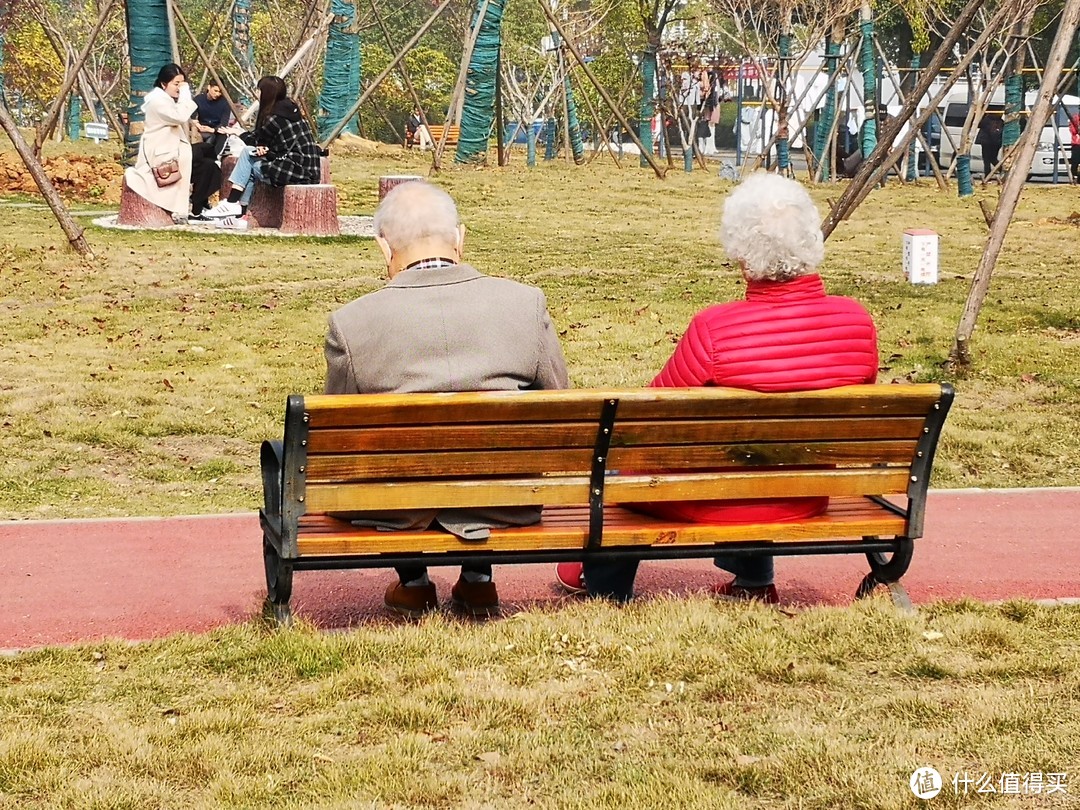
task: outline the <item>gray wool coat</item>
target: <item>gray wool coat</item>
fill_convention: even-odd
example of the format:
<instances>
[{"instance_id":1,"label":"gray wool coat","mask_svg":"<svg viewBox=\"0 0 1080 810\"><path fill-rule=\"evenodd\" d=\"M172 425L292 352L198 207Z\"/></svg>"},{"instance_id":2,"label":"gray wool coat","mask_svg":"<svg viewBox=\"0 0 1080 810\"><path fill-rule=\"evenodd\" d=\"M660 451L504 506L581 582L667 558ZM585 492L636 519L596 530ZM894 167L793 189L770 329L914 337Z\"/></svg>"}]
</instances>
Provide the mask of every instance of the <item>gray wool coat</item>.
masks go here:
<instances>
[{"instance_id":1,"label":"gray wool coat","mask_svg":"<svg viewBox=\"0 0 1080 810\"><path fill-rule=\"evenodd\" d=\"M450 267L406 270L395 276L386 286L353 301L331 314L325 348L327 371L325 391L330 394L562 389L570 387L564 357L541 290L509 279L486 276L465 263ZM349 514L354 523L390 530L429 527L436 519L443 528L465 539L484 539L490 527L533 524L540 519L540 507L508 508Z\"/></svg>"}]
</instances>

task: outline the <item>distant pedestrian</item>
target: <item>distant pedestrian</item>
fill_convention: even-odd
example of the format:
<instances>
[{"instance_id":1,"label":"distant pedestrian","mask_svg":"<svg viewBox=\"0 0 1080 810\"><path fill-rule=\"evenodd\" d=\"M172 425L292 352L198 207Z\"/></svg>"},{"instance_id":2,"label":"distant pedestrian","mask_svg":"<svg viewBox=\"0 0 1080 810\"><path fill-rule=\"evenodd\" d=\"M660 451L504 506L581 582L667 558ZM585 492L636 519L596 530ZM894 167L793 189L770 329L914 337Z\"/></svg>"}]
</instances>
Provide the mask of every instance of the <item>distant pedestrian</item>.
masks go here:
<instances>
[{"instance_id":1,"label":"distant pedestrian","mask_svg":"<svg viewBox=\"0 0 1080 810\"><path fill-rule=\"evenodd\" d=\"M1071 147L1070 170L1073 183L1080 182L1080 108L1069 118L1069 126L1071 138Z\"/></svg>"},{"instance_id":2,"label":"distant pedestrian","mask_svg":"<svg viewBox=\"0 0 1080 810\"><path fill-rule=\"evenodd\" d=\"M1003 129L1003 121L1000 113L986 113L981 119L975 143L981 146L984 166L984 178L989 176L993 168L997 164L1002 143Z\"/></svg>"}]
</instances>

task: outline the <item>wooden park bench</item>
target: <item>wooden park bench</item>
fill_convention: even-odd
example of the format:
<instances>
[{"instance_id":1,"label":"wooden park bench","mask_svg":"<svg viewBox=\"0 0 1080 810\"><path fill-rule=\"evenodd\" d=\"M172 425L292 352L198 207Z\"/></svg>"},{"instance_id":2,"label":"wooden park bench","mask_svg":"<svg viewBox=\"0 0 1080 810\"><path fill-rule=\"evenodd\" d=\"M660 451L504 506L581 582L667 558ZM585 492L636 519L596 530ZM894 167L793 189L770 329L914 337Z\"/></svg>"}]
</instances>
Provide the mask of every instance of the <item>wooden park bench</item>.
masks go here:
<instances>
[{"instance_id":1,"label":"wooden park bench","mask_svg":"<svg viewBox=\"0 0 1080 810\"><path fill-rule=\"evenodd\" d=\"M446 144L448 147L457 145L460 139L460 125L452 124L454 125L429 125L429 129L433 144L437 147L443 136L444 130L447 132L446 137Z\"/></svg>"},{"instance_id":2,"label":"wooden park bench","mask_svg":"<svg viewBox=\"0 0 1080 810\"><path fill-rule=\"evenodd\" d=\"M471 393L289 396L282 441L264 442L261 455L265 507L260 511L268 592L267 609L279 621L288 622L294 570L458 564L471 559L503 564L632 557L643 559L707 557L717 553L866 554L871 569L856 591L861 596L904 575L922 531L927 489L937 442L954 394L948 384L854 386L806 393L763 394L723 388L588 390ZM356 527L334 514L359 510L497 506L543 504L543 521L534 526L492 530L487 541L468 541L438 530L389 532ZM633 502L830 495L828 512L802 521L732 526L682 523L642 515L618 505Z\"/></svg>"}]
</instances>

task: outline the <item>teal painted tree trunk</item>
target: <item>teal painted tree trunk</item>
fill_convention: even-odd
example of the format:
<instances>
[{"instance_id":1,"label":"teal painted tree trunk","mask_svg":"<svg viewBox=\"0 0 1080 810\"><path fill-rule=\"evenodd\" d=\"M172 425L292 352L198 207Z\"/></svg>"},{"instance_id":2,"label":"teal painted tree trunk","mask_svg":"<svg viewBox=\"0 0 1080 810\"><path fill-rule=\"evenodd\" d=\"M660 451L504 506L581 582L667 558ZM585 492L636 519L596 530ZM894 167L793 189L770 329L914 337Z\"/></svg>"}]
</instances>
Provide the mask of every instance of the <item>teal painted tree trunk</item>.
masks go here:
<instances>
[{"instance_id":1,"label":"teal painted tree trunk","mask_svg":"<svg viewBox=\"0 0 1080 810\"><path fill-rule=\"evenodd\" d=\"M569 76L564 79L564 86L566 95L567 113L571 147L575 164L580 164L585 162L583 141L581 137L580 126L573 92Z\"/></svg>"},{"instance_id":2,"label":"teal painted tree trunk","mask_svg":"<svg viewBox=\"0 0 1080 810\"><path fill-rule=\"evenodd\" d=\"M1005 78L1005 108L1003 117L1004 125L1002 133L1002 148L1006 150L1018 142L1021 133L1020 116L1023 105L1023 83L1021 74L1015 73Z\"/></svg>"},{"instance_id":3,"label":"teal painted tree trunk","mask_svg":"<svg viewBox=\"0 0 1080 810\"><path fill-rule=\"evenodd\" d=\"M252 94L256 79L254 67L254 50L250 32L251 18L251 0L236 0L233 10L232 21L232 46L233 54L245 79L244 86L238 89L239 102L246 107L253 101Z\"/></svg>"},{"instance_id":4,"label":"teal painted tree trunk","mask_svg":"<svg viewBox=\"0 0 1080 810\"><path fill-rule=\"evenodd\" d=\"M647 46L643 52L640 66L642 78L642 97L640 106L639 125L639 138L645 152L652 153L652 122L656 113L657 93L656 73L657 69L656 50L654 46ZM639 164L642 168L651 166L644 153L640 157Z\"/></svg>"},{"instance_id":5,"label":"teal painted tree trunk","mask_svg":"<svg viewBox=\"0 0 1080 810\"><path fill-rule=\"evenodd\" d=\"M323 87L319 97L318 127L321 132L331 132L354 105L359 97L362 68L361 44L357 27L355 2L351 0L332 0L331 9L334 17L329 30L324 62ZM354 135L358 133L358 116L354 115L345 125L341 132Z\"/></svg>"},{"instance_id":6,"label":"teal painted tree trunk","mask_svg":"<svg viewBox=\"0 0 1080 810\"><path fill-rule=\"evenodd\" d=\"M131 64L131 76L128 108L129 124L125 137L124 152L124 164L131 165L134 161L143 127L143 116L141 108L145 95L152 89L159 70L163 65L172 62L172 49L169 33L167 0L129 0L125 4L127 32Z\"/></svg>"},{"instance_id":7,"label":"teal painted tree trunk","mask_svg":"<svg viewBox=\"0 0 1080 810\"><path fill-rule=\"evenodd\" d=\"M501 24L506 0L487 0L486 11L481 18L485 0L478 0L470 32L479 29L466 73L464 102L462 107L459 141L454 160L458 163L481 162L485 159L494 117L494 104L501 39Z\"/></svg>"},{"instance_id":8,"label":"teal painted tree trunk","mask_svg":"<svg viewBox=\"0 0 1080 810\"><path fill-rule=\"evenodd\" d=\"M825 65L828 84L823 107L814 131L814 156L819 168L819 179L825 181L831 179L830 151L832 130L837 112L837 97L835 80L840 54L840 43L830 35L826 41Z\"/></svg>"},{"instance_id":9,"label":"teal painted tree trunk","mask_svg":"<svg viewBox=\"0 0 1080 810\"><path fill-rule=\"evenodd\" d=\"M862 129L860 143L862 155L866 159L877 146L877 73L874 49L874 26L872 12L868 4L863 8L861 25L862 45L860 56L860 70L862 74L865 118Z\"/></svg>"},{"instance_id":10,"label":"teal painted tree trunk","mask_svg":"<svg viewBox=\"0 0 1080 810\"><path fill-rule=\"evenodd\" d=\"M72 93L69 97L68 107L67 136L69 141L77 141L80 137L82 113L82 101L77 93Z\"/></svg>"},{"instance_id":11,"label":"teal painted tree trunk","mask_svg":"<svg viewBox=\"0 0 1080 810\"><path fill-rule=\"evenodd\" d=\"M792 37L790 33L780 34L779 44L778 84L777 99L779 106L778 114L777 161L779 172L786 174L790 166L788 128L789 122L787 102L787 88L789 76Z\"/></svg>"},{"instance_id":12,"label":"teal painted tree trunk","mask_svg":"<svg viewBox=\"0 0 1080 810\"><path fill-rule=\"evenodd\" d=\"M913 182L917 176L917 155L916 146L917 138L912 138L908 147L906 179ZM911 64L912 87L916 86L919 79L921 64L921 56L917 53L912 56Z\"/></svg>"}]
</instances>

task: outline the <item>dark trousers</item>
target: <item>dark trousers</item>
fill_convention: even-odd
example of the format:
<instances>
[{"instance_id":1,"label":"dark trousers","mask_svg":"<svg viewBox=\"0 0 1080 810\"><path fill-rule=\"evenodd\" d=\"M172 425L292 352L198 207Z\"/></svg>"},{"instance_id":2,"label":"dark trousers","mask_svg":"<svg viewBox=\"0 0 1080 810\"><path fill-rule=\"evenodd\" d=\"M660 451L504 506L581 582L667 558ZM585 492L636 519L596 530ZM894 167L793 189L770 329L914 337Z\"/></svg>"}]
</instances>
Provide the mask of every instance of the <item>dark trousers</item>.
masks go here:
<instances>
[{"instance_id":1,"label":"dark trousers","mask_svg":"<svg viewBox=\"0 0 1080 810\"><path fill-rule=\"evenodd\" d=\"M217 162L218 151L224 147L224 136L214 136L222 138L220 144L214 139L192 145L192 180L191 209L193 214L198 214L204 209L209 207L209 197L220 189L221 181L221 169Z\"/></svg>"},{"instance_id":2,"label":"dark trousers","mask_svg":"<svg viewBox=\"0 0 1080 810\"><path fill-rule=\"evenodd\" d=\"M639 560L587 561L583 565L583 572L588 594L618 602L629 602L633 596L633 587ZM737 584L751 588L765 587L772 584L774 579L774 563L772 555L716 555L713 563L719 568L735 575Z\"/></svg>"},{"instance_id":3,"label":"dark trousers","mask_svg":"<svg viewBox=\"0 0 1080 810\"><path fill-rule=\"evenodd\" d=\"M1071 145L1070 166L1071 173L1074 182L1080 182L1080 144Z\"/></svg>"},{"instance_id":4,"label":"dark trousers","mask_svg":"<svg viewBox=\"0 0 1080 810\"><path fill-rule=\"evenodd\" d=\"M394 567L402 584L407 583L420 578L426 573L427 568L423 566L407 566L403 567ZM466 563L461 566L462 573L469 572L490 576L492 575L492 567L490 564L478 563Z\"/></svg>"},{"instance_id":5,"label":"dark trousers","mask_svg":"<svg viewBox=\"0 0 1080 810\"><path fill-rule=\"evenodd\" d=\"M589 596L603 598L618 602L627 602L632 599L634 582L639 564L638 560L586 561L583 565L583 574Z\"/></svg>"},{"instance_id":6,"label":"dark trousers","mask_svg":"<svg viewBox=\"0 0 1080 810\"><path fill-rule=\"evenodd\" d=\"M982 152L984 164L984 177L989 176L993 167L997 164L1000 150L1000 144L982 144Z\"/></svg>"}]
</instances>

